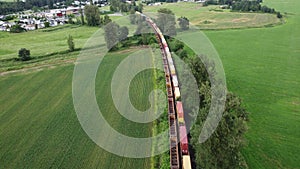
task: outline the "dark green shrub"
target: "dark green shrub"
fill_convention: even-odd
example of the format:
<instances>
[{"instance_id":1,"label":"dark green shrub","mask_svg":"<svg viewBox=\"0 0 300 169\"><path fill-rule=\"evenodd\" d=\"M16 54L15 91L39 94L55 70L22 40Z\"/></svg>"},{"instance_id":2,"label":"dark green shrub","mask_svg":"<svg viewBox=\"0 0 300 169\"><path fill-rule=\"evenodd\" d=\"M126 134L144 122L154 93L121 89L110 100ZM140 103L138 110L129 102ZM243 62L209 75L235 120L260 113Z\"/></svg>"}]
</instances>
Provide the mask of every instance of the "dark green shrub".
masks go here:
<instances>
[{"instance_id":1,"label":"dark green shrub","mask_svg":"<svg viewBox=\"0 0 300 169\"><path fill-rule=\"evenodd\" d=\"M50 27L50 23L48 22L46 22L44 23L45 27L46 28Z\"/></svg>"},{"instance_id":2,"label":"dark green shrub","mask_svg":"<svg viewBox=\"0 0 300 169\"><path fill-rule=\"evenodd\" d=\"M26 30L19 25L14 25L10 28L10 32L13 33L20 33L26 31Z\"/></svg>"},{"instance_id":3,"label":"dark green shrub","mask_svg":"<svg viewBox=\"0 0 300 169\"><path fill-rule=\"evenodd\" d=\"M23 61L25 61L30 60L30 50L28 50L25 48L21 48L18 53L19 58Z\"/></svg>"}]
</instances>

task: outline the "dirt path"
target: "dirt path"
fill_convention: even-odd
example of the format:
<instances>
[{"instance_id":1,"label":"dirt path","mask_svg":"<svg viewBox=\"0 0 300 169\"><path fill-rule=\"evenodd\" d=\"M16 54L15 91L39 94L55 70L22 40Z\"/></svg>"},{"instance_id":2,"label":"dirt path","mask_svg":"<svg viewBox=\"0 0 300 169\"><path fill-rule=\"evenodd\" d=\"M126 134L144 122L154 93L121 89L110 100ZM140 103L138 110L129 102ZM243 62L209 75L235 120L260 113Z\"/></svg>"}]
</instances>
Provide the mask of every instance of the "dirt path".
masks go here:
<instances>
[{"instance_id":1,"label":"dirt path","mask_svg":"<svg viewBox=\"0 0 300 169\"><path fill-rule=\"evenodd\" d=\"M3 76L16 73L28 73L42 70L51 68L50 69L54 68L58 66L70 64L75 64L75 62L77 58L71 58L73 59L59 60L59 59L54 61L51 63L46 63L42 64L42 63L38 65L30 65L27 67L22 68L20 69L12 70L8 71L0 72L0 76ZM131 46L130 48L120 51L115 52L118 53L126 53L134 51L140 49L145 48L149 48L149 46L148 45L144 45L142 46Z\"/></svg>"},{"instance_id":2,"label":"dirt path","mask_svg":"<svg viewBox=\"0 0 300 169\"><path fill-rule=\"evenodd\" d=\"M0 72L0 76L3 76L15 73L26 73L38 71L45 70L43 69L49 68L51 69L56 67L58 66L70 64L75 62L75 58L72 59L64 60L58 62L45 64L37 65L39 66L28 67L20 69L8 71L2 72Z\"/></svg>"}]
</instances>

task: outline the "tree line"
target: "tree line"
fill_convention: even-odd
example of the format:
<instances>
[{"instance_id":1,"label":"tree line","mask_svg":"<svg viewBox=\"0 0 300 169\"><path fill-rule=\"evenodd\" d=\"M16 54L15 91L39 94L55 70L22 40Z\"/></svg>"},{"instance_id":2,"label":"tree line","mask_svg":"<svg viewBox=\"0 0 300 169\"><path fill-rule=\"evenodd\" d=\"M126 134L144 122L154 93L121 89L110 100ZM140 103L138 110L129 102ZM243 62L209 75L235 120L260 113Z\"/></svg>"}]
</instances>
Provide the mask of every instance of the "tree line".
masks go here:
<instances>
[{"instance_id":1,"label":"tree line","mask_svg":"<svg viewBox=\"0 0 300 169\"><path fill-rule=\"evenodd\" d=\"M261 5L262 1L262 0L223 0L208 0L203 3L204 6L213 5L228 5L228 8L231 8L232 11L251 12L255 12L270 13L276 14L278 18L282 18L282 14L274 9L275 8L270 8L264 5L263 6Z\"/></svg>"},{"instance_id":2,"label":"tree line","mask_svg":"<svg viewBox=\"0 0 300 169\"><path fill-rule=\"evenodd\" d=\"M131 4L124 2L126 1L118 0L110 0L110 10L114 12L124 12L137 11L142 12L143 8L143 5L140 3L137 5L135 1L131 1L133 2Z\"/></svg>"},{"instance_id":3,"label":"tree line","mask_svg":"<svg viewBox=\"0 0 300 169\"><path fill-rule=\"evenodd\" d=\"M4 15L18 12L20 11L32 9L34 7L40 7L49 6L47 7L51 9L54 7L53 5L58 2L62 2L65 0L27 0L24 2L17 0L18 1L10 2L6 2L0 1L0 15Z\"/></svg>"},{"instance_id":4,"label":"tree line","mask_svg":"<svg viewBox=\"0 0 300 169\"><path fill-rule=\"evenodd\" d=\"M229 92L226 97L225 108L222 118L215 131L207 141L200 144L198 139L202 128L209 112L211 101L211 83L209 77L212 76L216 76L216 74L208 74L207 69L214 70L216 66L205 57L202 60L197 56L186 46L180 41L169 37L168 42L170 49L186 63L188 64L196 80L199 90L200 99L198 116L194 119L196 112L193 110L184 113L189 113L184 117L189 121L195 120L194 121L194 125L186 124L191 128L189 136L189 147L192 160L193 168L219 168L230 169L247 168L247 165L240 151L245 142L244 135L247 130L246 122L249 120L247 111L243 108L241 99L237 96ZM178 79L182 82L189 82L189 76L185 76L183 71L183 76L178 76L184 79ZM185 105L185 107L192 107L192 105ZM184 84L188 88L189 83ZM184 102L188 104L191 102ZM205 62L205 67L203 62Z\"/></svg>"},{"instance_id":5,"label":"tree line","mask_svg":"<svg viewBox=\"0 0 300 169\"><path fill-rule=\"evenodd\" d=\"M158 45L153 34L150 34L151 28L147 23L145 18L139 15L135 14L135 11L131 11L129 16L130 24L137 25L133 36L126 39L129 33L127 27L120 27L117 23L113 22L108 24L105 24L104 28L105 32L105 37L107 48L111 50L115 50L133 45L151 45L156 46ZM157 11L161 14L159 14L157 20L153 19L164 35L171 36L175 36L177 33L176 25L176 21L174 13L170 9L163 8ZM177 21L178 21L181 31L189 30L189 22L188 18L184 17L180 17ZM137 42L133 44L132 41Z\"/></svg>"},{"instance_id":6,"label":"tree line","mask_svg":"<svg viewBox=\"0 0 300 169\"><path fill-rule=\"evenodd\" d=\"M158 10L158 14L159 13L157 18L152 18L152 19L156 24L164 35L171 36L176 36L178 29L177 31L176 24L176 20L175 15L170 9L164 8L162 8ZM130 23L133 24L137 24L138 26L137 30L138 30L147 25L148 25L145 21L141 21L141 17L137 15L132 14L128 17L130 18ZM185 17L181 17L177 19L181 31L184 31L189 29L189 19ZM142 33L141 31L137 31L136 34L138 34Z\"/></svg>"},{"instance_id":7,"label":"tree line","mask_svg":"<svg viewBox=\"0 0 300 169\"><path fill-rule=\"evenodd\" d=\"M4 15L13 13L29 9L32 7L28 5L27 5L23 2L4 2L0 1L0 15Z\"/></svg>"},{"instance_id":8,"label":"tree line","mask_svg":"<svg viewBox=\"0 0 300 169\"><path fill-rule=\"evenodd\" d=\"M202 60L191 51L185 44L178 40L170 37L176 35L175 26L176 23L174 13L168 9L161 9L157 12L163 13L169 15L162 15L160 14L155 22L165 35L170 35L165 39L167 39L170 49L173 52L188 64L196 80L199 89L200 101L199 105L200 109L197 117L189 135L190 141L190 146L193 168L247 168L247 165L240 151L245 142L244 138L244 134L247 130L248 112L243 108L241 99L232 93L228 93L226 98L225 109L223 116L216 130L212 135L205 143L199 144L198 140L200 133L200 131L207 117L209 111L211 100L211 87L210 76L217 77L216 74L212 74L208 75L207 69L214 70L215 66L213 62L209 61L209 59ZM181 30L187 30L189 27L187 17L180 17L178 20ZM195 113L191 109L185 117L188 119L194 117ZM189 82L189 76L178 76L186 79L178 79L182 82ZM186 127L190 127L189 122ZM189 88L188 84L183 83ZM193 106L185 106L189 108ZM188 100L186 103L190 103ZM205 67L203 62L205 62Z\"/></svg>"}]
</instances>

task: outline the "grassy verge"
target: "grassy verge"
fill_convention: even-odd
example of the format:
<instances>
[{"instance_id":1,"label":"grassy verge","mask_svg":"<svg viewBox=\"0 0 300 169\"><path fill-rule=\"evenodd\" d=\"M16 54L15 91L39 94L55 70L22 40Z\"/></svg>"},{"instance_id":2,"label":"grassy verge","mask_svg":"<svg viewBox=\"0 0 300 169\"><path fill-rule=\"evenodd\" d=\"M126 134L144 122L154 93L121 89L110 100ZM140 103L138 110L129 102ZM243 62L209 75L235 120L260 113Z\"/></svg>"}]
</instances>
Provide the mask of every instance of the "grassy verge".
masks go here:
<instances>
[{"instance_id":1,"label":"grassy verge","mask_svg":"<svg viewBox=\"0 0 300 169\"><path fill-rule=\"evenodd\" d=\"M152 133L153 136L157 135L169 129L168 120L168 112L167 107L166 107L160 118L156 120L153 122ZM166 152L160 155L152 156L151 159L151 169L155 169L159 168L162 169L166 169L170 168L170 160L169 151ZM154 75L152 79L154 85L156 89L158 89L162 91L167 95L166 91L165 80L164 72L162 71L158 71L157 69L153 69L153 75ZM157 65L158 64L162 65L162 60L160 55L158 58L153 55L153 65ZM152 151L153 152L161 146L154 142L153 144ZM155 103L160 104L162 103L155 102ZM157 99L158 96L154 97ZM153 49L156 50L160 50L158 49ZM156 105L156 109L157 111L157 107Z\"/></svg>"},{"instance_id":2,"label":"grassy verge","mask_svg":"<svg viewBox=\"0 0 300 169\"><path fill-rule=\"evenodd\" d=\"M152 146L152 150L151 165L151 169L154 169L156 165L157 161L155 157L153 155L156 147L154 146ZM155 121L153 122L152 135L153 136L154 136L158 134L158 123L159 122ZM157 70L153 69L153 75L154 75L152 79L154 85L157 90L158 87L156 83L157 79L158 79L157 74ZM152 52L152 65L155 65L155 57ZM156 104L157 102L157 95L155 95L154 100L155 98L155 102ZM157 112L158 109L155 103L155 112ZM153 145L156 145L155 141L154 140Z\"/></svg>"},{"instance_id":3,"label":"grassy verge","mask_svg":"<svg viewBox=\"0 0 300 169\"><path fill-rule=\"evenodd\" d=\"M77 49L73 52L69 52L68 50L60 52L50 53L50 54L33 57L28 61L21 61L17 59L19 58L14 58L4 59L0 60L0 73L2 72L4 73L8 71L14 71L22 69L26 70L27 69L32 69L47 66L54 66L60 64L71 62L73 63L73 62L76 58L80 52L80 49Z\"/></svg>"}]
</instances>

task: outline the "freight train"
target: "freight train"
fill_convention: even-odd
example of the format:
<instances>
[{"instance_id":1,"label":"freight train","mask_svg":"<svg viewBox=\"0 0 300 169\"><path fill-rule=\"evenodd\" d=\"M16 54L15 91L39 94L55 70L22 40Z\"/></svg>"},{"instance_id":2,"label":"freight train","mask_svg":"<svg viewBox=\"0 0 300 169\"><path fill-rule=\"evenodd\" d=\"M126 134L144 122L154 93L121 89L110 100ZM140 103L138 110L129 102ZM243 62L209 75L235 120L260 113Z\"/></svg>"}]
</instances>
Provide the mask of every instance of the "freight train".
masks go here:
<instances>
[{"instance_id":1,"label":"freight train","mask_svg":"<svg viewBox=\"0 0 300 169\"><path fill-rule=\"evenodd\" d=\"M188 146L188 140L185 121L184 116L184 112L183 105L181 101L180 87L174 63L167 43L162 33L155 23L153 22L151 18L139 12L136 12L137 14L142 16L148 23L153 29L155 33L160 46L163 58L164 69L166 81L168 100L168 109L169 123L170 129L169 127L170 134L169 132L170 138L170 163L172 169L177 169L181 168L186 169L191 169L191 163L189 151ZM178 141L180 143L178 146ZM181 159L179 162L179 158Z\"/></svg>"}]
</instances>

